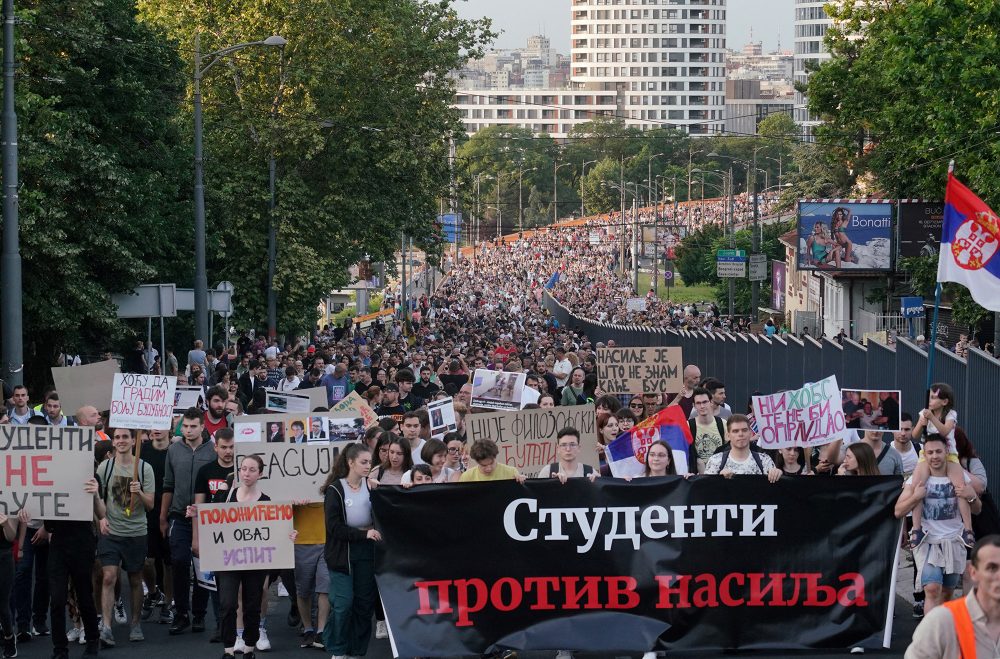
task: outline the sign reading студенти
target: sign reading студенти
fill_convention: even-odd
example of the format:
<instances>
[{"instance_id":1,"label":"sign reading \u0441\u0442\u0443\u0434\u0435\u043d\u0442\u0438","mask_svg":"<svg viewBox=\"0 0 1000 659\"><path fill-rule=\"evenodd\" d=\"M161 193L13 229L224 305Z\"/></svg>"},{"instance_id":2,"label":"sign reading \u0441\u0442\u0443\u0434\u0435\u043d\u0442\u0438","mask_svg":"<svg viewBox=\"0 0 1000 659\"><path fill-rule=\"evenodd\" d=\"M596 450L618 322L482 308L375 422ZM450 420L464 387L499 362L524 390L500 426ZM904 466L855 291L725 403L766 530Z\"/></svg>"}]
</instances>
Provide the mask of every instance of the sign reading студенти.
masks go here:
<instances>
[{"instance_id":1,"label":"sign reading \u0441\u0442\u0443\u0434\u0435\u043d\u0442\u0438","mask_svg":"<svg viewBox=\"0 0 1000 659\"><path fill-rule=\"evenodd\" d=\"M94 429L89 427L70 427L27 425L1 425L0 430L0 512L12 516L24 507L34 519L51 519L89 521L93 519L93 497L84 493L84 483L94 475Z\"/></svg>"},{"instance_id":2,"label":"sign reading \u0441\u0442\u0443\u0434\u0435\u043d\u0442\u0438","mask_svg":"<svg viewBox=\"0 0 1000 659\"><path fill-rule=\"evenodd\" d=\"M200 566L202 570L211 572L256 569L269 570L294 568L294 543L291 537L293 526L293 504L256 501L243 503L201 504L197 505Z\"/></svg>"},{"instance_id":3,"label":"sign reading \u0441\u0442\u0443\u0434\u0435\u043d\u0442\u0438","mask_svg":"<svg viewBox=\"0 0 1000 659\"><path fill-rule=\"evenodd\" d=\"M597 368L599 385L608 394L674 393L681 390L683 386L682 372L683 367L682 349L678 347L619 348L598 348L597 353Z\"/></svg>"}]
</instances>

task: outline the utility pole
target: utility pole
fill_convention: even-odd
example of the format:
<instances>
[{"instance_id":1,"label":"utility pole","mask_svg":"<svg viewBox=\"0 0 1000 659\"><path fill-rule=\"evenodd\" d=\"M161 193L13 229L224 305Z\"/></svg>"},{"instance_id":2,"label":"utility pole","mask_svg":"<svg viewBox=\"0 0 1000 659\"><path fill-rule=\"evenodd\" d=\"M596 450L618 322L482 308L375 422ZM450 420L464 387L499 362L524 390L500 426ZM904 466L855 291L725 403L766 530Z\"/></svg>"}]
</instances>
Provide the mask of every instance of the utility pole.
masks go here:
<instances>
[{"instance_id":1,"label":"utility pole","mask_svg":"<svg viewBox=\"0 0 1000 659\"><path fill-rule=\"evenodd\" d=\"M623 275L626 271L625 269L626 237L626 223L625 200L624 165L624 154L621 157L620 177L621 209L621 224L620 259L620 270Z\"/></svg>"},{"instance_id":2,"label":"utility pole","mask_svg":"<svg viewBox=\"0 0 1000 659\"><path fill-rule=\"evenodd\" d=\"M636 188L632 206L633 218L633 239L632 254L633 284L637 296L639 292L638 277L639 273L638 250L639 227L638 216L638 184L635 184Z\"/></svg>"},{"instance_id":3,"label":"utility pole","mask_svg":"<svg viewBox=\"0 0 1000 659\"><path fill-rule=\"evenodd\" d=\"M581 218L585 217L584 185L584 182L586 170L586 165L598 162L596 161L584 161L582 164L580 179L580 216Z\"/></svg>"},{"instance_id":4,"label":"utility pole","mask_svg":"<svg viewBox=\"0 0 1000 659\"><path fill-rule=\"evenodd\" d=\"M733 171L731 163L728 174L728 196L727 207L728 213L729 245L730 249L735 249L733 193ZM735 279L729 277L728 290L728 302L730 321L733 319L734 313Z\"/></svg>"},{"instance_id":5,"label":"utility pole","mask_svg":"<svg viewBox=\"0 0 1000 659\"><path fill-rule=\"evenodd\" d=\"M401 319L404 323L408 317L407 293L406 280L407 276L406 274L407 240L406 240L405 232L401 234L401 250L400 254L401 268L400 301Z\"/></svg>"},{"instance_id":6,"label":"utility pole","mask_svg":"<svg viewBox=\"0 0 1000 659\"><path fill-rule=\"evenodd\" d=\"M2 138L2 169L4 192L2 216L3 220L2 276L3 285L2 298L2 340L3 376L11 386L23 384L22 284L22 271L19 244L17 119L15 109L15 95L14 32L15 20L13 0L3 0L4 39L3 54L4 96Z\"/></svg>"},{"instance_id":7,"label":"utility pole","mask_svg":"<svg viewBox=\"0 0 1000 659\"><path fill-rule=\"evenodd\" d=\"M455 174L456 146L454 136L449 137L449 161L450 183L450 202L449 200L450 212L454 218L455 226L455 233L454 260L456 267L460 259L460 251L459 247L461 232L461 228L459 224L457 210L457 188Z\"/></svg>"},{"instance_id":8,"label":"utility pole","mask_svg":"<svg viewBox=\"0 0 1000 659\"><path fill-rule=\"evenodd\" d=\"M755 254L760 250L759 197L758 173L756 167L756 152L755 150L753 164L754 168L753 185L753 214L752 243L751 254ZM755 280L751 284L751 321L756 323L759 306L760 282Z\"/></svg>"},{"instance_id":9,"label":"utility pole","mask_svg":"<svg viewBox=\"0 0 1000 659\"><path fill-rule=\"evenodd\" d=\"M268 234L267 295L268 335L269 340L277 337L276 328L277 319L276 306L276 292L274 288L274 281L276 269L276 159L272 150L269 162L269 211Z\"/></svg>"}]
</instances>

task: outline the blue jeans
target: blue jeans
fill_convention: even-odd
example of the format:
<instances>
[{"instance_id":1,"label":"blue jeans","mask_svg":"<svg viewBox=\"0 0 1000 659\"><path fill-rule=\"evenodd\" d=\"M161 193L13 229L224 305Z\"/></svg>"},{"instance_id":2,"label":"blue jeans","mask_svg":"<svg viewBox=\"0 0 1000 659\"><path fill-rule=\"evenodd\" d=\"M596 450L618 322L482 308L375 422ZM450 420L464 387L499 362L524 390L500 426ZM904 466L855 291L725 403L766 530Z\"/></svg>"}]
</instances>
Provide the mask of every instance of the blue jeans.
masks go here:
<instances>
[{"instance_id":1,"label":"blue jeans","mask_svg":"<svg viewBox=\"0 0 1000 659\"><path fill-rule=\"evenodd\" d=\"M31 626L44 627L48 616L49 600L49 580L47 567L49 551L48 541L34 546L30 540L37 529L27 529L15 570L13 594L13 605L17 628L22 631L28 631Z\"/></svg>"},{"instance_id":2,"label":"blue jeans","mask_svg":"<svg viewBox=\"0 0 1000 659\"><path fill-rule=\"evenodd\" d=\"M196 618L205 618L209 596L209 592L194 583L193 594L191 594L192 582L192 553L191 549L192 537L192 523L190 519L175 516L171 516L168 529L174 585L174 597L177 615L186 615L190 613Z\"/></svg>"},{"instance_id":3,"label":"blue jeans","mask_svg":"<svg viewBox=\"0 0 1000 659\"><path fill-rule=\"evenodd\" d=\"M372 620L377 594L374 570L374 542L367 541L350 543L350 573L333 570L329 572L330 583L328 596L331 606L329 617L323 632L323 638L327 652L337 656L344 655L363 657L367 651L372 632Z\"/></svg>"}]
</instances>

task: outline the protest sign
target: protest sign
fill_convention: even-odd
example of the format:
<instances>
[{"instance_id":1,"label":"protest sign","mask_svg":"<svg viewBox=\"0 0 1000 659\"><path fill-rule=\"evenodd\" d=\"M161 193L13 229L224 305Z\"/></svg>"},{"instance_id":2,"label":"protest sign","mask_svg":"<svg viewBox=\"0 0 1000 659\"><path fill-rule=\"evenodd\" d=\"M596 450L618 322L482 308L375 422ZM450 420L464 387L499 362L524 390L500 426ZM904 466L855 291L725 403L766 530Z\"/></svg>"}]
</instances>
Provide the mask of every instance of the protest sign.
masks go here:
<instances>
[{"instance_id":1,"label":"protest sign","mask_svg":"<svg viewBox=\"0 0 1000 659\"><path fill-rule=\"evenodd\" d=\"M94 477L94 428L80 426L0 425L0 512L14 516L21 508L26 508L32 517L38 519L93 520L93 497L84 494L84 483Z\"/></svg>"},{"instance_id":2,"label":"protest sign","mask_svg":"<svg viewBox=\"0 0 1000 659\"><path fill-rule=\"evenodd\" d=\"M352 391L343 399L330 408L330 411L336 413L347 413L363 419L365 429L372 427L378 423L378 417L370 406L356 391Z\"/></svg>"},{"instance_id":3,"label":"protest sign","mask_svg":"<svg viewBox=\"0 0 1000 659\"><path fill-rule=\"evenodd\" d=\"M523 389L526 377L526 373L519 373L496 371L485 369L477 369L474 374L471 405L478 408L504 410L516 410L520 408Z\"/></svg>"},{"instance_id":4,"label":"protest sign","mask_svg":"<svg viewBox=\"0 0 1000 659\"><path fill-rule=\"evenodd\" d=\"M177 377L127 373L114 375L112 397L109 422L109 427L147 430L171 430Z\"/></svg>"},{"instance_id":5,"label":"protest sign","mask_svg":"<svg viewBox=\"0 0 1000 659\"><path fill-rule=\"evenodd\" d=\"M258 502L202 504L197 505L200 566L201 571L212 572L244 570L274 570L294 568L294 544L290 536L293 529L293 507L291 503Z\"/></svg>"},{"instance_id":6,"label":"protest sign","mask_svg":"<svg viewBox=\"0 0 1000 659\"><path fill-rule=\"evenodd\" d=\"M481 439L490 439L497 443L499 450L498 460L517 469L526 475L533 476L544 466L558 461L557 432L566 427L576 428L580 433L579 462L598 468L599 464L596 450L597 442L595 411L592 406L567 406L550 409L544 409L470 414L466 418L466 429L471 443Z\"/></svg>"},{"instance_id":7,"label":"protest sign","mask_svg":"<svg viewBox=\"0 0 1000 659\"><path fill-rule=\"evenodd\" d=\"M205 408L204 396L205 392L201 386L181 385L175 386L174 401L174 408L173 413L176 415L182 415L188 408L195 407L201 409Z\"/></svg>"},{"instance_id":8,"label":"protest sign","mask_svg":"<svg viewBox=\"0 0 1000 659\"><path fill-rule=\"evenodd\" d=\"M110 410L113 376L120 372L118 361L112 360L72 367L53 367L51 370L55 387L59 394L63 410L68 414L75 414L76 410L85 405L92 405L100 411Z\"/></svg>"},{"instance_id":9,"label":"protest sign","mask_svg":"<svg viewBox=\"0 0 1000 659\"><path fill-rule=\"evenodd\" d=\"M261 429L258 441L272 442L314 441L356 441L363 438L365 430L363 418L344 412L324 412L304 413L286 414L246 415L238 417L238 425L255 424ZM297 424L303 424L303 433L297 432ZM243 431L249 438L250 432L243 427Z\"/></svg>"},{"instance_id":10,"label":"protest sign","mask_svg":"<svg viewBox=\"0 0 1000 659\"><path fill-rule=\"evenodd\" d=\"M899 427L901 403L901 392L897 390L872 390L842 389L842 407L845 417L847 427L862 430L871 430L898 431Z\"/></svg>"},{"instance_id":11,"label":"protest sign","mask_svg":"<svg viewBox=\"0 0 1000 659\"><path fill-rule=\"evenodd\" d=\"M312 409L309 396L286 392L282 392L272 389L266 389L265 408L270 411L278 413L308 413ZM325 399L323 405L325 408Z\"/></svg>"},{"instance_id":12,"label":"protest sign","mask_svg":"<svg viewBox=\"0 0 1000 659\"><path fill-rule=\"evenodd\" d=\"M192 556L192 568L195 575L198 586L212 592L217 592L217 586L213 572L200 570L200 559L196 556Z\"/></svg>"},{"instance_id":13,"label":"protest sign","mask_svg":"<svg viewBox=\"0 0 1000 659\"><path fill-rule=\"evenodd\" d=\"M431 435L432 438L441 438L445 433L457 430L457 422L454 408L453 399L449 397L445 399L430 402L427 406L428 414L430 419Z\"/></svg>"},{"instance_id":14,"label":"protest sign","mask_svg":"<svg viewBox=\"0 0 1000 659\"><path fill-rule=\"evenodd\" d=\"M323 498L319 491L341 450L352 442L306 443L302 444L261 442L255 443L241 443L236 443L234 467L237 472L244 456L257 454L264 460L264 468L260 481L260 488L274 500L322 502Z\"/></svg>"},{"instance_id":15,"label":"protest sign","mask_svg":"<svg viewBox=\"0 0 1000 659\"><path fill-rule=\"evenodd\" d=\"M762 396L752 396L753 413L759 429L758 446L763 449L773 449L798 446L807 447L821 446L837 440L856 440L856 431L848 428L841 402L841 393L835 376L830 376L816 383L808 383L800 389Z\"/></svg>"},{"instance_id":16,"label":"protest sign","mask_svg":"<svg viewBox=\"0 0 1000 659\"><path fill-rule=\"evenodd\" d=\"M599 386L608 394L670 393L680 391L683 387L682 371L683 367L682 349L677 347L616 348L597 348L597 369Z\"/></svg>"}]
</instances>

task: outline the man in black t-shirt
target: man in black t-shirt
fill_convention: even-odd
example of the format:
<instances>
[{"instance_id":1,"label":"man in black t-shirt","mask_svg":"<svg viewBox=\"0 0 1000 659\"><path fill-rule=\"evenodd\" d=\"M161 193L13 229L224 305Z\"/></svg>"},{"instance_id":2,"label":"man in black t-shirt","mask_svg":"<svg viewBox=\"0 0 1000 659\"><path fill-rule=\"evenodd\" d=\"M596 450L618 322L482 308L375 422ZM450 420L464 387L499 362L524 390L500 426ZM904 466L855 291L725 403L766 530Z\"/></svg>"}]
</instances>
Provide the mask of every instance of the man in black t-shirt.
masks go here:
<instances>
[{"instance_id":1,"label":"man in black t-shirt","mask_svg":"<svg viewBox=\"0 0 1000 659\"><path fill-rule=\"evenodd\" d=\"M430 400L441 388L435 383L431 382L431 368L425 365L421 367L419 372L420 378L418 382L412 386L412 394L426 400Z\"/></svg>"},{"instance_id":2,"label":"man in black t-shirt","mask_svg":"<svg viewBox=\"0 0 1000 659\"><path fill-rule=\"evenodd\" d=\"M170 609L173 588L170 559L169 543L160 530L159 519L161 508L167 449L170 445L169 431L164 430L151 430L150 441L143 445L141 456L153 469L155 489L153 509L147 512L147 557L143 573L143 577L147 587L147 594L144 598L141 617L144 621L150 618L154 607L160 606L159 624L171 624L173 617Z\"/></svg>"},{"instance_id":3,"label":"man in black t-shirt","mask_svg":"<svg viewBox=\"0 0 1000 659\"><path fill-rule=\"evenodd\" d=\"M383 396L381 404L375 408L375 413L380 417L384 417L389 416L394 418L397 422L401 422L406 410L398 401L399 389L395 383L388 383L383 390Z\"/></svg>"}]
</instances>

